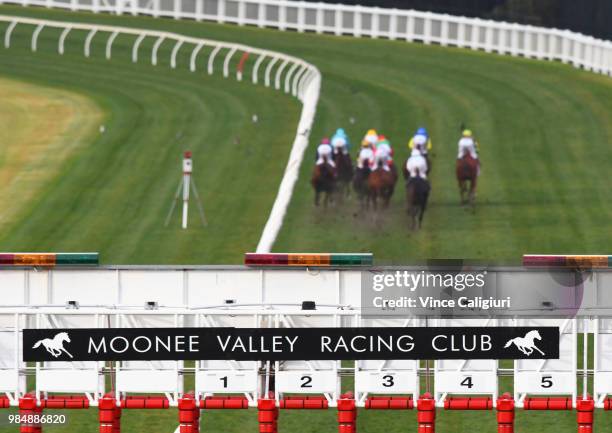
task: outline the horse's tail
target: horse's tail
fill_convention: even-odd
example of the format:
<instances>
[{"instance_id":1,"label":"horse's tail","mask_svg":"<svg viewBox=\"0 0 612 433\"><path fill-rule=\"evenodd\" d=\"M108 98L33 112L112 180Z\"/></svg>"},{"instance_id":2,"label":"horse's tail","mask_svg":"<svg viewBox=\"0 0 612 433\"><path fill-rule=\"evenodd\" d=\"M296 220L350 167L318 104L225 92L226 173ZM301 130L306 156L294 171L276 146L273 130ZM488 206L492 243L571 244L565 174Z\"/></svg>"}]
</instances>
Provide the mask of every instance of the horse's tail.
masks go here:
<instances>
[{"instance_id":1,"label":"horse's tail","mask_svg":"<svg viewBox=\"0 0 612 433\"><path fill-rule=\"evenodd\" d=\"M514 339L512 339L508 341L504 347L505 348L507 348L511 346L511 345L514 341Z\"/></svg>"},{"instance_id":2,"label":"horse's tail","mask_svg":"<svg viewBox=\"0 0 612 433\"><path fill-rule=\"evenodd\" d=\"M31 348L35 349L39 347L42 343L42 340L41 340L37 342L36 342L34 346Z\"/></svg>"}]
</instances>

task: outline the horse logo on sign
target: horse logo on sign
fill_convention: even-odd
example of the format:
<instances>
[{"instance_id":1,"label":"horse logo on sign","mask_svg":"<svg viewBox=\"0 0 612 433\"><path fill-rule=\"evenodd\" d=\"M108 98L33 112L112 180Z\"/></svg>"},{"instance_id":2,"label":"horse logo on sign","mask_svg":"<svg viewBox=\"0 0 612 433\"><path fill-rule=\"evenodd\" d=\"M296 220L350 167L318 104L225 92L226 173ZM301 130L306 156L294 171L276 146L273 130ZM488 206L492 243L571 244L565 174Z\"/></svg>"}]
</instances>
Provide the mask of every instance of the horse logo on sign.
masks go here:
<instances>
[{"instance_id":1,"label":"horse logo on sign","mask_svg":"<svg viewBox=\"0 0 612 433\"><path fill-rule=\"evenodd\" d=\"M527 333L524 337L517 337L508 341L504 347L505 348L509 348L513 344L525 355L529 356L535 351L539 352L543 357L546 354L540 350L535 344L535 340L541 340L542 338L538 330L532 330Z\"/></svg>"},{"instance_id":2,"label":"horse logo on sign","mask_svg":"<svg viewBox=\"0 0 612 433\"><path fill-rule=\"evenodd\" d=\"M71 341L67 332L60 332L52 339L48 338L37 341L32 348L35 349L42 345L53 357L58 358L64 351L70 358L74 357L63 347L65 342L70 343Z\"/></svg>"}]
</instances>

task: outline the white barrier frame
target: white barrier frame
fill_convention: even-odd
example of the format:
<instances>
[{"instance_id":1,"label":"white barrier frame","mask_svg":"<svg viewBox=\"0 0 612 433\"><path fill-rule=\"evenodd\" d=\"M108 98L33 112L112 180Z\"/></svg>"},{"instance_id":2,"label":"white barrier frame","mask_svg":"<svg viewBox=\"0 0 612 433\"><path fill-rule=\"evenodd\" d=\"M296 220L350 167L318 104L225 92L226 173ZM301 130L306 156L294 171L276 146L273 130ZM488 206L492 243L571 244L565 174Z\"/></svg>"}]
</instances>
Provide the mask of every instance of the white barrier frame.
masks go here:
<instances>
[{"instance_id":1,"label":"white barrier frame","mask_svg":"<svg viewBox=\"0 0 612 433\"><path fill-rule=\"evenodd\" d=\"M529 379L531 375L540 374L550 360L540 360L539 367L535 370L520 369L519 365L523 360L514 360L514 399L517 407L520 408L524 407L524 400L528 395L542 395L547 396L562 395L571 395L573 407L576 407L577 395L577 376L578 372L577 365L578 360L577 356L578 332L578 319L574 318L567 318L557 320L564 320L560 330L560 346L564 337L572 340L572 367L570 371L564 371L548 370L547 372L563 376L572 381L573 387L569 392L557 392L545 390L541 391L528 393L519 385L519 381L523 382L525 378ZM529 319L516 319L517 326L539 326L530 324ZM569 332L566 329L571 328ZM544 376L541 380L544 381Z\"/></svg>"},{"instance_id":2,"label":"white barrier frame","mask_svg":"<svg viewBox=\"0 0 612 433\"><path fill-rule=\"evenodd\" d=\"M239 389L247 400L250 407L257 407L258 399L267 394L269 387L263 385L259 377L259 362L253 362L254 366L253 369L241 369L238 362L229 360L224 362L216 361L220 364L226 363L227 367L223 369L204 369L202 366L202 361L196 361L195 368L195 397L198 402L202 399L219 394L227 394L223 391L210 392L209 388L202 386L201 382L206 381L206 375L223 375L228 378L231 376L239 380L240 375L253 377L254 374L256 383L254 389L246 386ZM196 327L214 327L218 325L216 318L221 315L230 315L235 317L248 316L253 316L253 321L252 326L256 328L260 326L265 315L260 312L255 314L238 310L233 310L229 308L223 311L216 310L203 312L196 315ZM269 375L269 362L265 371ZM230 390L228 394L232 394L236 391Z\"/></svg>"},{"instance_id":3,"label":"white barrier frame","mask_svg":"<svg viewBox=\"0 0 612 433\"><path fill-rule=\"evenodd\" d=\"M444 403L447 397L451 395L490 395L495 409L499 392L498 377L497 373L499 360L434 360L434 397L437 407L444 407ZM459 375L463 373L468 376L477 378L485 382L492 381L491 387L484 391L472 391L469 387L467 390L461 389L461 392L451 392L452 387L447 387L446 384L447 377L454 374ZM465 326L465 322L475 321L486 322L483 324L474 324L470 326L477 326L494 327L499 326L497 319L489 318L485 319L471 318L468 317L464 318L458 318L460 325L448 324L454 319L439 319L435 326ZM469 363L476 363L481 364L490 363L492 367L488 370L482 369L469 369ZM441 368L445 364L459 364L459 368L455 369Z\"/></svg>"},{"instance_id":4,"label":"white barrier frame","mask_svg":"<svg viewBox=\"0 0 612 433\"><path fill-rule=\"evenodd\" d=\"M612 394L612 368L606 368L602 367L600 358L603 344L600 340L601 334L612 335L612 317L597 317L594 321L594 366L593 389L596 407L603 408L605 399ZM608 324L607 332L603 333L601 329L602 322ZM608 361L608 365L612 362Z\"/></svg>"},{"instance_id":5,"label":"white barrier frame","mask_svg":"<svg viewBox=\"0 0 612 433\"><path fill-rule=\"evenodd\" d=\"M420 383L418 375L419 369L419 360L402 360L401 363L411 367L407 369L399 369L386 367L389 361L385 360L379 361L379 366L375 370L363 367L365 363L357 360L354 364L354 393L357 407L364 407L369 394L374 394L374 392L367 390L366 386L361 386L364 382L368 382L371 377L382 378L386 377L381 374L386 374L397 377L403 376L407 379L408 387L413 390L406 393L411 395L414 402L416 402L420 396ZM390 317L385 319L402 320L401 327L419 326L421 318L411 317L403 319ZM391 394L402 395L406 394L403 389L395 390L384 389L384 394ZM364 319L358 315L355 319L358 327L363 327L363 323Z\"/></svg>"}]
</instances>

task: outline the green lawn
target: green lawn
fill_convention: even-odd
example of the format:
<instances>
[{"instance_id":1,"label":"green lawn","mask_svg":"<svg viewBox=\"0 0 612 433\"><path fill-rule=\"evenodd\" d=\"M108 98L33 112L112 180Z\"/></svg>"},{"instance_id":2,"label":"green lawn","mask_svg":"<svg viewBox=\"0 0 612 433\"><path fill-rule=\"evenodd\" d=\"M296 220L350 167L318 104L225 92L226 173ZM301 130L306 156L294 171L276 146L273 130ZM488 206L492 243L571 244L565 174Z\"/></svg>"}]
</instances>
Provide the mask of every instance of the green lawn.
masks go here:
<instances>
[{"instance_id":1,"label":"green lawn","mask_svg":"<svg viewBox=\"0 0 612 433\"><path fill-rule=\"evenodd\" d=\"M324 74L323 89L312 141L276 250L373 251L377 263L404 263L410 259L464 257L516 262L523 252L606 253L612 239L608 223L612 215L610 162L612 158L612 80L560 65L398 42L310 35L182 21L69 13L1 6L0 13L164 29L210 38L241 42L298 55L316 64ZM294 136L300 106L295 100L267 88L186 71L188 52L182 50L177 71L167 67L171 45L162 45L160 66L129 63L131 38L117 38L110 63L103 59L104 41L96 38L91 60L81 56L83 33L70 33L65 57L56 55L57 30L43 30L37 54L28 51L31 28L17 28L11 50L0 49L0 76L80 94L104 111L105 131L65 162L61 174L38 190L15 219L0 232L0 250L100 250L104 263L240 263L242 252L254 249L274 199ZM411 234L403 210L403 189L400 184L390 209L377 217L358 215L352 201L342 208L314 210L308 181L316 139L343 125L355 141L371 126L386 134L395 145L398 162L407 156L405 144L411 132L422 123L429 126L436 151L431 203L422 232ZM467 121L482 143L483 176L475 215L459 207L453 169L459 123ZM190 230L180 231L178 214L168 229L162 225L180 175L180 153L188 148L194 151L197 183L211 224L203 229L193 217ZM560 433L576 431L575 413L517 413L517 432ZM281 432L336 432L335 411L283 413L280 422ZM360 431L376 433L416 431L415 413L360 413ZM439 413L437 432L495 431L495 413ZM171 432L178 414L174 411L128 411L124 417L125 431ZM203 414L203 430L213 432L257 431L255 411ZM71 411L68 426L48 428L55 432L96 431L95 411ZM612 432L611 414L598 413L596 432ZM153 44L149 40L141 46L141 55ZM259 114L259 124L250 122L252 113Z\"/></svg>"}]
</instances>

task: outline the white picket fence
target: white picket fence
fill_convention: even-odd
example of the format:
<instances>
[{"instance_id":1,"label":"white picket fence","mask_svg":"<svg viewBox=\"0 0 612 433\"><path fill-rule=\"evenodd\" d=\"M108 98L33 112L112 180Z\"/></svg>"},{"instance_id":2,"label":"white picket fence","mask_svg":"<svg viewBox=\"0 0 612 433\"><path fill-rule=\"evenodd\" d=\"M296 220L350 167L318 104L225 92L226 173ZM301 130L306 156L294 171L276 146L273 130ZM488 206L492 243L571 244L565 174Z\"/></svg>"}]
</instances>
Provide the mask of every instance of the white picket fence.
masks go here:
<instances>
[{"instance_id":1,"label":"white picket fence","mask_svg":"<svg viewBox=\"0 0 612 433\"><path fill-rule=\"evenodd\" d=\"M599 73L612 74L612 43L566 30L553 29L410 10L403 10L285 0L0 0L0 3L9 3L98 12L108 12L118 14L138 14L181 19L205 20L290 30L347 35L433 43L548 60L557 60Z\"/></svg>"}]
</instances>

